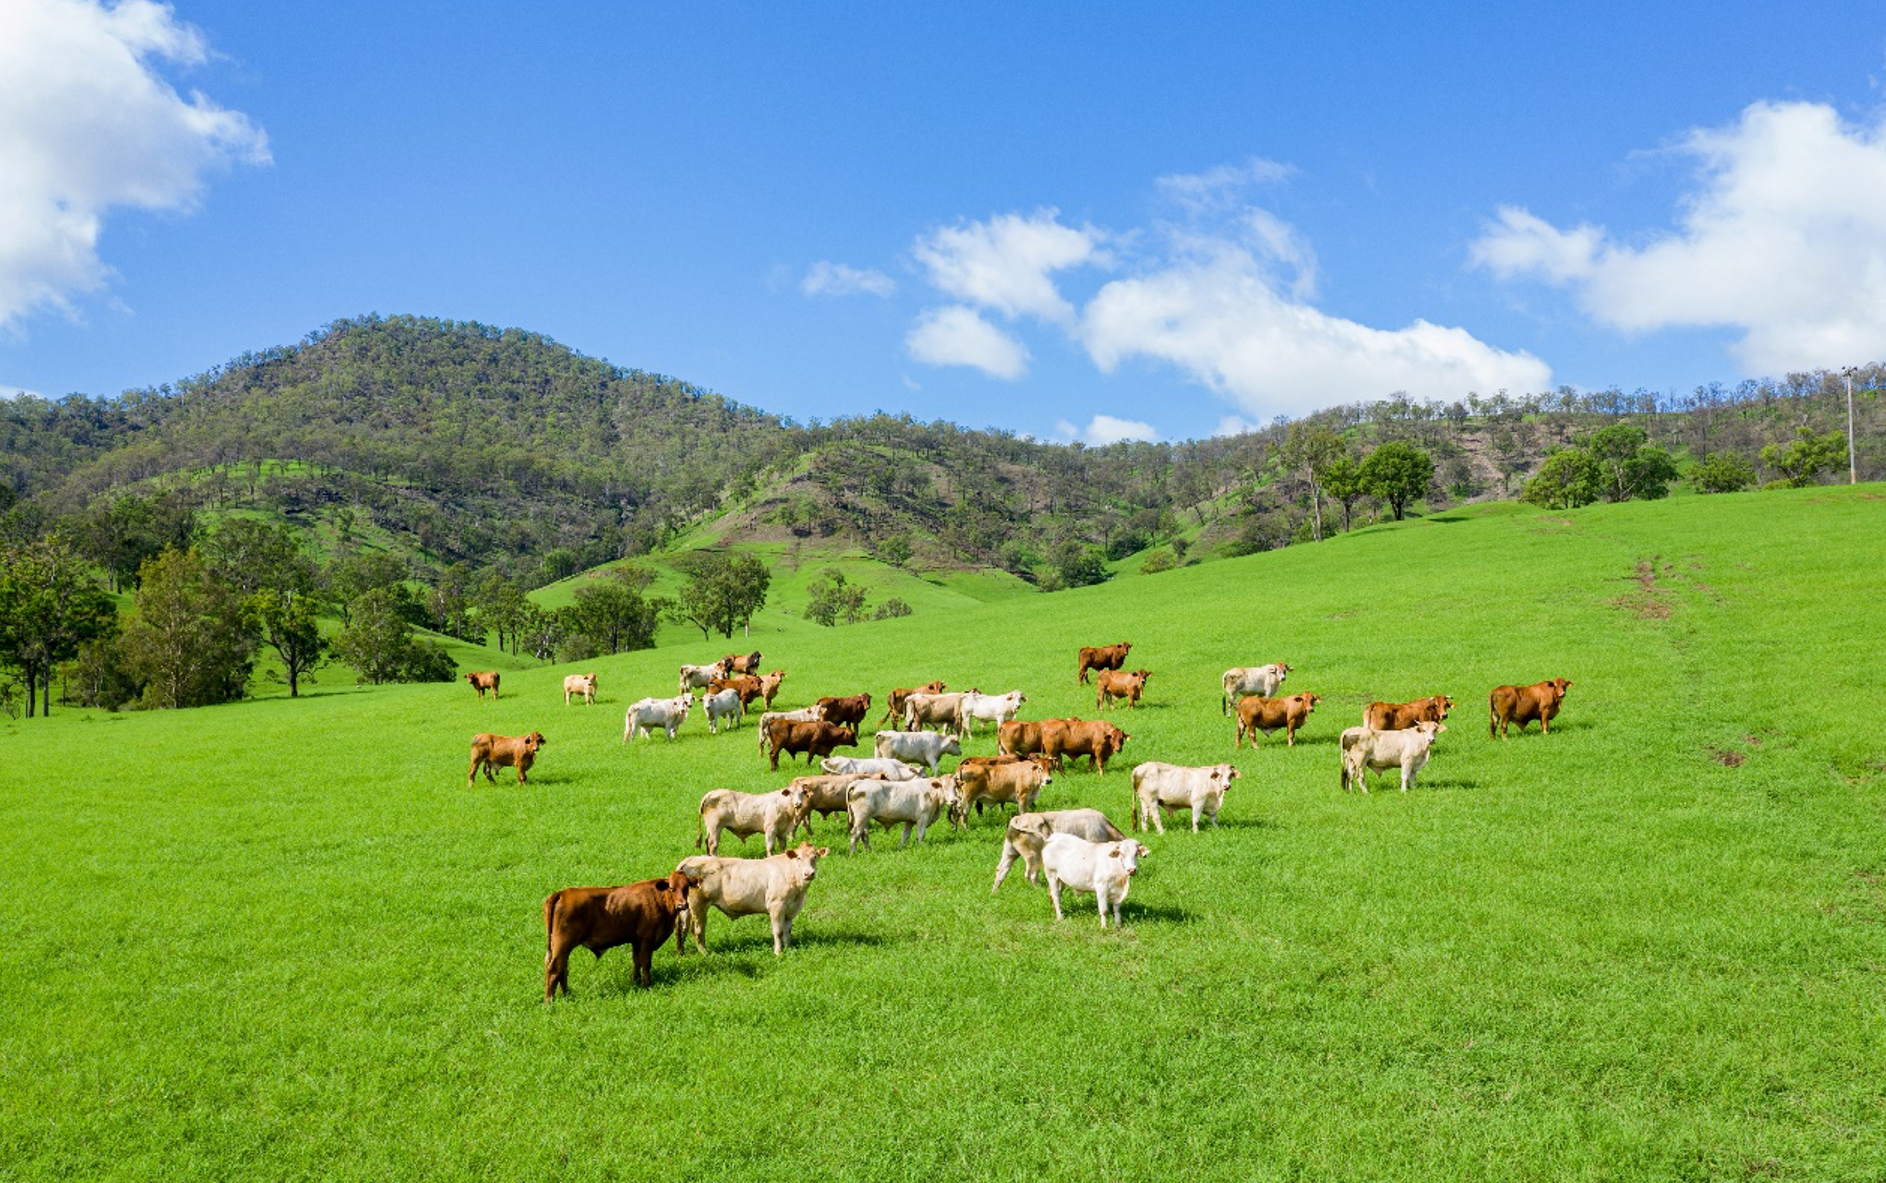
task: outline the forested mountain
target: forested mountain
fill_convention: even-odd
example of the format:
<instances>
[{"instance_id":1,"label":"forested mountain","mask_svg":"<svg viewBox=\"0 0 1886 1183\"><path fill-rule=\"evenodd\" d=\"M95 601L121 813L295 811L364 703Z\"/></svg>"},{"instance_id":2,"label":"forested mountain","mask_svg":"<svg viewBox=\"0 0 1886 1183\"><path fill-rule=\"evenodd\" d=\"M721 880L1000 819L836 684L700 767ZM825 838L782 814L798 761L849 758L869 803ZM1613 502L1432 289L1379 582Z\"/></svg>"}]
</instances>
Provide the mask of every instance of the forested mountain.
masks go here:
<instances>
[{"instance_id":1,"label":"forested mountain","mask_svg":"<svg viewBox=\"0 0 1886 1183\"><path fill-rule=\"evenodd\" d=\"M1182 537L1199 553L1271 548L1308 535L1314 514L1335 514L1306 440L1325 428L1354 459L1387 442L1409 442L1431 456L1434 476L1420 499L1429 507L1516 492L1549 451L1622 419L1643 426L1647 439L1691 460L1730 450L1763 475L1761 447L1844 425L1844 385L1825 372L1672 398L1617 392L1474 396L1446 406L1394 396L1227 438L1085 449L885 415L799 425L674 379L610 365L528 332L407 316L339 320L295 345L244 355L193 379L113 397L22 398L0 405L0 480L25 503L15 534L50 516L93 513L132 492L202 511L261 510L345 541L367 532L426 569L460 563L536 583L617 558L665 549L693 530L732 542L744 537L835 539L931 565L1000 565L1032 579L1056 569L1056 551L1090 550L1115 558ZM1862 476L1882 472L1880 404L1861 399ZM1365 491L1353 498L1365 516L1376 500ZM1878 384L1878 369L1859 375L1862 389Z\"/></svg>"}]
</instances>

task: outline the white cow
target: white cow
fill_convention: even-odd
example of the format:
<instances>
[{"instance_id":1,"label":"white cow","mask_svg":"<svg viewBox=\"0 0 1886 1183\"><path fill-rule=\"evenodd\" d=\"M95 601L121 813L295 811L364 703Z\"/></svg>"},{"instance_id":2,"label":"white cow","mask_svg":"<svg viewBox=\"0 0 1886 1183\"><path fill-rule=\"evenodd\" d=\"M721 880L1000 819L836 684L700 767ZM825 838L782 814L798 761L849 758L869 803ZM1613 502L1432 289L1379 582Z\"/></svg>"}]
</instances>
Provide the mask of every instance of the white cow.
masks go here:
<instances>
[{"instance_id":1,"label":"white cow","mask_svg":"<svg viewBox=\"0 0 1886 1183\"><path fill-rule=\"evenodd\" d=\"M681 694L672 699L645 698L631 705L626 711L623 742L627 743L642 734L652 735L654 727L663 728L667 739L672 740L678 727L687 720L693 700L691 694Z\"/></svg>"},{"instance_id":2,"label":"white cow","mask_svg":"<svg viewBox=\"0 0 1886 1183\"><path fill-rule=\"evenodd\" d=\"M944 755L962 756L962 750L957 737L926 731L878 731L875 737L875 753L878 758L890 758L924 764L932 776L937 775L940 758Z\"/></svg>"},{"instance_id":3,"label":"white cow","mask_svg":"<svg viewBox=\"0 0 1886 1183\"><path fill-rule=\"evenodd\" d=\"M805 810L808 792L796 783L792 786L772 792L754 794L725 789L710 790L702 799L699 808L700 818L696 847L705 846L708 856L717 855L720 835L730 831L743 841L754 833L763 834L766 854L771 857L776 843L783 850Z\"/></svg>"},{"instance_id":4,"label":"white cow","mask_svg":"<svg viewBox=\"0 0 1886 1183\"><path fill-rule=\"evenodd\" d=\"M833 756L821 759L821 767L825 773L835 775L854 775L896 781L912 780L922 775L922 771L912 765L893 759L873 757L845 757Z\"/></svg>"},{"instance_id":5,"label":"white cow","mask_svg":"<svg viewBox=\"0 0 1886 1183\"><path fill-rule=\"evenodd\" d=\"M1280 662L1258 667L1236 667L1226 670L1222 677L1223 696L1220 712L1228 714L1231 706L1242 696L1254 694L1273 698L1292 668Z\"/></svg>"},{"instance_id":6,"label":"white cow","mask_svg":"<svg viewBox=\"0 0 1886 1183\"><path fill-rule=\"evenodd\" d=\"M710 733L717 734L718 722L723 719L728 719L730 728L735 728L743 717L744 709L738 689L727 688L712 694L704 695L702 701L703 707L710 724Z\"/></svg>"},{"instance_id":7,"label":"white cow","mask_svg":"<svg viewBox=\"0 0 1886 1183\"><path fill-rule=\"evenodd\" d=\"M957 730L962 734L973 734L973 723L977 720L990 721L997 727L1015 717L1021 704L1027 701L1022 691L1016 690L1000 695L988 695L973 690L962 694L958 706Z\"/></svg>"},{"instance_id":8,"label":"white cow","mask_svg":"<svg viewBox=\"0 0 1886 1183\"><path fill-rule=\"evenodd\" d=\"M690 879L687 901L687 925L698 951L705 952L704 933L707 909L710 905L732 919L763 912L770 916L776 957L790 946L793 921L803 906L807 888L815 877L817 861L829 853L828 847L815 848L808 842L762 860L696 856L683 860L675 872ZM698 884L689 872L699 872Z\"/></svg>"},{"instance_id":9,"label":"white cow","mask_svg":"<svg viewBox=\"0 0 1886 1183\"><path fill-rule=\"evenodd\" d=\"M1126 837L1097 809L1075 809L1024 814L1010 819L991 892L995 893L1018 858L1024 862L1025 876L1030 883L1038 882L1041 869L1041 849L1053 834L1066 833L1097 843L1121 841Z\"/></svg>"},{"instance_id":10,"label":"white cow","mask_svg":"<svg viewBox=\"0 0 1886 1183\"><path fill-rule=\"evenodd\" d=\"M942 694L930 694L912 693L905 701L904 721L906 730L918 730L926 726L936 725L954 732L960 729L960 701L965 693L975 693L971 691Z\"/></svg>"},{"instance_id":11,"label":"white cow","mask_svg":"<svg viewBox=\"0 0 1886 1183\"><path fill-rule=\"evenodd\" d=\"M1134 830L1141 830L1153 825L1161 834L1165 833L1163 810L1189 808L1192 815L1192 830L1197 833L1201 816L1208 817L1215 826L1224 795L1232 780L1240 778L1238 770L1230 764L1195 767L1183 767L1161 762L1148 762L1135 766L1132 775L1135 798Z\"/></svg>"},{"instance_id":12,"label":"white cow","mask_svg":"<svg viewBox=\"0 0 1886 1183\"><path fill-rule=\"evenodd\" d=\"M1149 849L1132 839L1096 844L1074 835L1058 833L1050 836L1042 847L1041 862L1057 921L1063 918L1060 897L1063 886L1094 893L1103 929L1111 907L1116 928L1120 922L1120 905L1127 896L1131 879L1137 872L1139 859L1149 855Z\"/></svg>"},{"instance_id":13,"label":"white cow","mask_svg":"<svg viewBox=\"0 0 1886 1183\"><path fill-rule=\"evenodd\" d=\"M1342 788L1347 791L1356 784L1364 794L1368 792L1367 771L1399 767L1401 771L1401 790L1407 792L1426 763L1439 733L1447 729L1444 723L1424 721L1409 729L1379 731L1364 727L1346 729L1342 737Z\"/></svg>"},{"instance_id":14,"label":"white cow","mask_svg":"<svg viewBox=\"0 0 1886 1183\"><path fill-rule=\"evenodd\" d=\"M869 850L868 829L870 822L877 821L887 829L900 821L905 828L899 847L909 843L914 828L918 842L922 841L928 827L940 817L948 815L953 821L961 812L961 797L953 777L897 781L866 779L853 783L846 793L850 825L850 853L855 854L860 845Z\"/></svg>"},{"instance_id":15,"label":"white cow","mask_svg":"<svg viewBox=\"0 0 1886 1183\"><path fill-rule=\"evenodd\" d=\"M682 665L679 672L678 693L688 693L695 689L705 688L711 681L722 676L723 666L721 661L706 665Z\"/></svg>"},{"instance_id":16,"label":"white cow","mask_svg":"<svg viewBox=\"0 0 1886 1183\"><path fill-rule=\"evenodd\" d=\"M574 695L581 695L588 706L594 704L597 685L597 675L593 673L576 675L566 675L563 682L563 690L566 708Z\"/></svg>"},{"instance_id":17,"label":"white cow","mask_svg":"<svg viewBox=\"0 0 1886 1183\"><path fill-rule=\"evenodd\" d=\"M823 719L822 709L815 705L790 711L772 712L763 712L758 721L758 748L763 755L767 748L767 733L772 721L778 719L793 721L818 721Z\"/></svg>"}]
</instances>

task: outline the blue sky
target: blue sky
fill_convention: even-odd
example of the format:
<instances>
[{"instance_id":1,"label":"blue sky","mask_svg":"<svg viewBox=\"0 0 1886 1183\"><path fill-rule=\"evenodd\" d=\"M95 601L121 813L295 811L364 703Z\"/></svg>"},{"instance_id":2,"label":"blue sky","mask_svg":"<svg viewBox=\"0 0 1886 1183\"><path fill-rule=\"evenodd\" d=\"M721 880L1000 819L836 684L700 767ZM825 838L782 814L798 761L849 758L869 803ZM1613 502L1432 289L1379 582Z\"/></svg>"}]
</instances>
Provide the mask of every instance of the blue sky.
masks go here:
<instances>
[{"instance_id":1,"label":"blue sky","mask_svg":"<svg viewBox=\"0 0 1886 1183\"><path fill-rule=\"evenodd\" d=\"M351 315L411 313L529 328L609 361L674 375L799 420L883 409L1054 438L1191 437L1401 389L1433 398L1561 385L1666 389L1886 358L1886 10L1876 3L1456 5L948 5L913 14L865 5L414 4L0 0L0 389L101 394L170 381Z\"/></svg>"}]
</instances>

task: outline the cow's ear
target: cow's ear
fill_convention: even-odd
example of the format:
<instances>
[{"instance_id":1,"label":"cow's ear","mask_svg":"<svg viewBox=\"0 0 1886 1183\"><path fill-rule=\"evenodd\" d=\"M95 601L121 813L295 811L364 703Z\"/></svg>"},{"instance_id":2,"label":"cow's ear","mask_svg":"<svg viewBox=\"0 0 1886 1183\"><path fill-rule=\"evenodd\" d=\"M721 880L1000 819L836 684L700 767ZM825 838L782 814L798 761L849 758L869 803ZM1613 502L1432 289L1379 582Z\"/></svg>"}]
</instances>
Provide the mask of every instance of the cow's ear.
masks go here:
<instances>
[{"instance_id":1,"label":"cow's ear","mask_svg":"<svg viewBox=\"0 0 1886 1183\"><path fill-rule=\"evenodd\" d=\"M789 849L784 852L786 857L793 859L797 859L799 857L797 849Z\"/></svg>"},{"instance_id":2,"label":"cow's ear","mask_svg":"<svg viewBox=\"0 0 1886 1183\"><path fill-rule=\"evenodd\" d=\"M1117 859L1121 857L1121 852L1117 847L1109 851L1109 857Z\"/></svg>"},{"instance_id":3,"label":"cow's ear","mask_svg":"<svg viewBox=\"0 0 1886 1183\"><path fill-rule=\"evenodd\" d=\"M831 848L827 847L818 847L814 856L822 858L829 854Z\"/></svg>"}]
</instances>

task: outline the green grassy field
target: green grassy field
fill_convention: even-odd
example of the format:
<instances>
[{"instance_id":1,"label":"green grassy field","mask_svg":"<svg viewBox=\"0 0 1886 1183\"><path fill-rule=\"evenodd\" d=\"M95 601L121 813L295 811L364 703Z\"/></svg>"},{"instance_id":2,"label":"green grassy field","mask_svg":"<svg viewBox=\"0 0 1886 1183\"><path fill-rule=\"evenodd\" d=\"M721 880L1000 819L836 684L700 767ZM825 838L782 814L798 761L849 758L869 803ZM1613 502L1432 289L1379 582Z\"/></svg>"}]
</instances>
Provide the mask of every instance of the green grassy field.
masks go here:
<instances>
[{"instance_id":1,"label":"green grassy field","mask_svg":"<svg viewBox=\"0 0 1886 1183\"><path fill-rule=\"evenodd\" d=\"M1015 878L990 896L1001 821L848 858L838 824L787 957L774 959L764 918L709 920L707 957L657 954L653 990L634 989L626 950L572 961L572 996L543 1005L541 900L552 888L659 876L693 850L695 802L709 787L774 788L748 728L712 738L697 711L676 742L620 742L622 707L674 687L674 666L735 647L691 644L601 660L602 705L563 707L559 667L506 672L504 700L481 704L463 684L341 690L191 711L110 716L80 711L2 726L0 886L0 1178L554 1178L1879 1179L1886 1171L1886 752L1879 725L1886 502L1876 487L1699 498L1550 514L1493 505L1118 584L767 639L767 664L790 668L783 700L945 680L1028 693L1027 717L1094 712L1072 673L1075 647L1127 639L1153 677L1115 771L1057 776L1043 806L1095 805L1124 822L1134 761L1238 762L1221 830L1152 836L1120 930L1100 930L1088 896L1054 923L1045 893ZM1437 692L1461 704L1415 792L1340 793L1335 738L1369 700ZM1289 688L1326 696L1304 736L1233 754L1216 682L1228 664L1293 664ZM1483 704L1495 683L1574 680L1553 735L1489 741ZM469 735L539 729L549 738L529 785L464 785Z\"/></svg>"}]
</instances>

